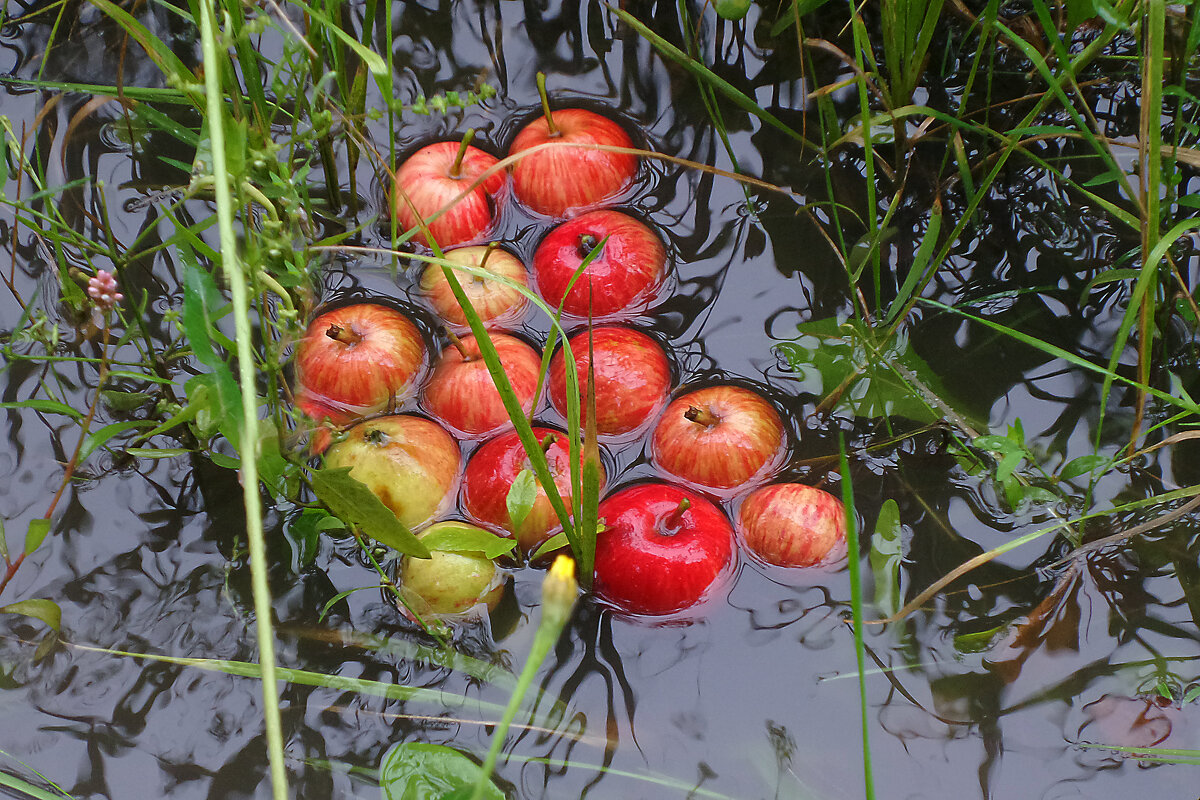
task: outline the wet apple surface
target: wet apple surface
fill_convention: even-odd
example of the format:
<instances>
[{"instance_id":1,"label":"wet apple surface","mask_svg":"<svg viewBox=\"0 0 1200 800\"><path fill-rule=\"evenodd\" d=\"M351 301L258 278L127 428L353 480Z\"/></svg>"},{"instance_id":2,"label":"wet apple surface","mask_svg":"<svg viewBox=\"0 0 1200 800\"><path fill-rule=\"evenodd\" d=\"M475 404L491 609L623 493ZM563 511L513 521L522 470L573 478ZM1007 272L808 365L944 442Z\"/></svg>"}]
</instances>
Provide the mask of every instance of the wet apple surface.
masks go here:
<instances>
[{"instance_id":1,"label":"wet apple surface","mask_svg":"<svg viewBox=\"0 0 1200 800\"><path fill-rule=\"evenodd\" d=\"M460 142L439 142L422 148L407 159L396 172L392 210L400 232L415 230L414 240L427 245L431 244L421 223L425 223L431 236L442 247L450 247L475 240L483 236L493 227L505 190L506 176L503 170L488 171L499 162L494 156L467 144L465 151Z\"/></svg>"},{"instance_id":2,"label":"wet apple surface","mask_svg":"<svg viewBox=\"0 0 1200 800\"><path fill-rule=\"evenodd\" d=\"M445 348L425 388L422 399L423 407L434 417L456 431L468 436L482 436L512 425L493 378L480 354L479 344L473 336ZM490 337L507 377L523 409L528 412L534 401L540 373L540 357L527 343L509 335L494 333Z\"/></svg>"}]
</instances>

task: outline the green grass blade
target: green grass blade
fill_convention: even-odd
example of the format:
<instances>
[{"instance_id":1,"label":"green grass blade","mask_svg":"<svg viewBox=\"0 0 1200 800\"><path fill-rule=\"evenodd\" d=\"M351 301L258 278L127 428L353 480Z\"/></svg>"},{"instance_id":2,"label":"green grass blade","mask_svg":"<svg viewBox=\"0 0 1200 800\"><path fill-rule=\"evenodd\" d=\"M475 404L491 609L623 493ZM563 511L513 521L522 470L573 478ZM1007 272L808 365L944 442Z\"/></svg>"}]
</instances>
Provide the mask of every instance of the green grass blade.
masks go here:
<instances>
[{"instance_id":1,"label":"green grass blade","mask_svg":"<svg viewBox=\"0 0 1200 800\"><path fill-rule=\"evenodd\" d=\"M845 510L848 563L851 591L853 631L857 667L859 674L859 693L862 733L864 785L865 800L875 800L870 745L868 710L865 680L865 647L863 637L863 610L861 566L857 520L855 513L853 487L843 438L839 435L839 457L843 504Z\"/></svg>"}]
</instances>

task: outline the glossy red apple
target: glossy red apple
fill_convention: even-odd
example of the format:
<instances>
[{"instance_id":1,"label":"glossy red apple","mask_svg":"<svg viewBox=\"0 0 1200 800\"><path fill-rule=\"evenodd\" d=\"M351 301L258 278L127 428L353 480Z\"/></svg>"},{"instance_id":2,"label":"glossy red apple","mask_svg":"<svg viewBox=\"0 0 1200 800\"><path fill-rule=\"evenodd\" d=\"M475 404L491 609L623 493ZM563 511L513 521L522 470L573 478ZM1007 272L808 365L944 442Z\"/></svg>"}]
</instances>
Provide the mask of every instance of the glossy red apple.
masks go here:
<instances>
[{"instance_id":1,"label":"glossy red apple","mask_svg":"<svg viewBox=\"0 0 1200 800\"><path fill-rule=\"evenodd\" d=\"M508 510L507 499L513 483L522 471L531 468L528 456L516 432L511 430L483 444L471 457L464 472L462 491L463 508L471 518L483 525L515 536L524 552L531 553L561 525L542 486L538 485L533 506L520 525L513 526ZM569 441L563 432L543 427L534 427L533 432L543 446L554 482L565 505L570 510L573 495L570 479ZM604 478L601 466L602 486Z\"/></svg>"},{"instance_id":2,"label":"glossy red apple","mask_svg":"<svg viewBox=\"0 0 1200 800\"><path fill-rule=\"evenodd\" d=\"M554 307L562 303L565 313L581 317L588 316L590 295L593 320L597 321L631 317L645 310L666 276L666 251L658 236L645 224L626 214L609 209L587 213L561 224L549 233L536 250L532 267L538 289L545 300ZM587 267L568 292L568 286L583 260L607 238L603 250Z\"/></svg>"},{"instance_id":3,"label":"glossy red apple","mask_svg":"<svg viewBox=\"0 0 1200 800\"><path fill-rule=\"evenodd\" d=\"M757 488L743 502L738 513L738 528L745 546L762 560L773 565L789 567L808 567L830 562L846 554L846 521L843 503L828 492L801 484L783 483Z\"/></svg>"},{"instance_id":4,"label":"glossy red apple","mask_svg":"<svg viewBox=\"0 0 1200 800\"><path fill-rule=\"evenodd\" d=\"M495 607L504 591L504 573L482 552L452 552L433 549L428 559L404 557L399 568L398 580L399 588L412 610L421 616L461 614L480 604L487 606L489 610ZM438 522L417 535L419 539L427 540L444 531L455 528L484 532L460 522Z\"/></svg>"},{"instance_id":5,"label":"glossy red apple","mask_svg":"<svg viewBox=\"0 0 1200 800\"><path fill-rule=\"evenodd\" d=\"M728 494L749 484L768 479L780 465L785 453L784 427L780 416L769 402L752 390L730 385L718 385L699 389L677 398L669 404L654 429L651 442L652 457L659 468L671 475L698 486Z\"/></svg>"},{"instance_id":6,"label":"glossy red apple","mask_svg":"<svg viewBox=\"0 0 1200 800\"><path fill-rule=\"evenodd\" d=\"M529 299L517 289L499 282L459 271L455 273L472 307L488 328L512 325L528 307ZM528 286L528 273L521 261L507 250L491 245L457 248L444 253L447 260L459 265L478 268L523 286ZM468 324L464 313L452 291L441 265L431 264L425 269L420 282L420 289L436 313L448 324L461 332Z\"/></svg>"},{"instance_id":7,"label":"glossy red apple","mask_svg":"<svg viewBox=\"0 0 1200 800\"><path fill-rule=\"evenodd\" d=\"M594 329L592 342L595 361L589 360L588 335L586 330L576 334L569 340L576 364L580 397L581 422L586 420L586 385L589 361L594 364L597 433L602 436L619 436L637 429L651 420L665 402L671 387L671 369L664 350L654 339L632 328L617 326L603 326ZM555 409L566 418L567 411L566 358L561 348L552 359L549 374L549 394Z\"/></svg>"},{"instance_id":8,"label":"glossy red apple","mask_svg":"<svg viewBox=\"0 0 1200 800\"><path fill-rule=\"evenodd\" d=\"M435 422L414 415L393 415L361 423L347 431L346 438L328 449L325 465L332 468L351 466L351 475L372 490L409 530L416 530L446 509L457 489L461 456L460 448L451 435Z\"/></svg>"},{"instance_id":9,"label":"glossy red apple","mask_svg":"<svg viewBox=\"0 0 1200 800\"><path fill-rule=\"evenodd\" d=\"M445 349L424 390L423 407L435 418L453 430L467 436L482 436L496 431L511 423L474 337L469 336ZM504 370L525 412L531 411L537 385L541 362L539 354L518 338L497 332L490 335Z\"/></svg>"},{"instance_id":10,"label":"glossy red apple","mask_svg":"<svg viewBox=\"0 0 1200 800\"><path fill-rule=\"evenodd\" d=\"M534 119L519 132L510 149L511 156L541 145L554 144L519 160L513 167L513 190L518 200L533 211L552 217L564 217L571 211L588 208L616 196L631 184L637 169L637 158L631 154L610 152L585 146L596 145L632 148L633 144L629 136L620 125L596 113L582 109L559 109L550 114L551 124L546 115Z\"/></svg>"},{"instance_id":11,"label":"glossy red apple","mask_svg":"<svg viewBox=\"0 0 1200 800\"><path fill-rule=\"evenodd\" d=\"M651 483L638 485L618 491L600 503L599 514L605 524L596 541L594 588L598 596L625 612L648 615L664 615L680 611L699 603L719 580L729 574L734 560L733 531L729 521L718 507L696 492L669 484Z\"/></svg>"},{"instance_id":12,"label":"glossy red apple","mask_svg":"<svg viewBox=\"0 0 1200 800\"><path fill-rule=\"evenodd\" d=\"M365 303L336 308L315 317L296 347L297 396L302 410L313 409L341 425L355 416L382 410L404 399L415 389L416 380L424 365L426 354L424 341L416 325L400 311L379 304Z\"/></svg>"},{"instance_id":13,"label":"glossy red apple","mask_svg":"<svg viewBox=\"0 0 1200 800\"><path fill-rule=\"evenodd\" d=\"M440 142L423 147L407 159L396 172L392 204L393 212L400 232L419 227L418 220L425 219L431 234L441 248L447 248L483 237L493 226L502 200L506 177L502 169L484 177L484 173L499 161L493 156L467 144L469 137L462 142ZM422 230L412 238L426 245L431 244ZM459 200L462 192L469 192Z\"/></svg>"}]
</instances>

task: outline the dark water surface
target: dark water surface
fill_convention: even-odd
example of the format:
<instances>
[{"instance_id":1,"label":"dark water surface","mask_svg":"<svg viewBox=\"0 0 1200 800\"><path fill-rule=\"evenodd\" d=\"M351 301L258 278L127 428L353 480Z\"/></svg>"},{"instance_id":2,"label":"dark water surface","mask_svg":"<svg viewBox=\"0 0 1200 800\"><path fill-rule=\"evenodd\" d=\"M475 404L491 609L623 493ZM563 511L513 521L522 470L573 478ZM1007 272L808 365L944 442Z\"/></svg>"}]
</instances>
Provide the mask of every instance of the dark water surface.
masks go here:
<instances>
[{"instance_id":1,"label":"dark water surface","mask_svg":"<svg viewBox=\"0 0 1200 800\"><path fill-rule=\"evenodd\" d=\"M19 617L0 616L0 765L33 781L34 769L78 798L267 798L260 687L255 680L88 650L78 645L178 656L257 660L237 475L196 454L158 461L121 457L117 448L93 454L59 506L54 539L21 569L2 599L50 597L62 606L65 644L35 659L41 626ZM1071 573L1052 563L1069 549L1047 536L971 574L901 624L868 629L868 717L879 798L1196 798L1196 767L1146 765L1079 742L1200 747L1200 711L1146 700L1160 679L1181 692L1197 683L1200 642L1193 611L1200 607L1195 520L1185 516L1124 551L1103 551ZM519 715L496 777L513 798L861 798L860 713L846 569L799 578L742 561L734 581L690 624L655 625L622 617L585 599L540 675L537 713ZM673 291L638 322L668 344L681 383L749 380L777 399L793 426L788 476L836 489L837 433L848 436L859 518L869 534L885 499L899 504L905 547L903 586L910 596L970 557L1080 510L1082 502L1009 507L989 473L969 474L947 451L942 429L916 430L914 422L819 413L820 376L793 369L772 345L796 337L796 323L850 314L845 272L813 221L829 214L778 194L753 192L753 209L737 183L663 162L646 164L623 205L656 224L674 259ZM482 147L500 155L536 108L535 72L543 70L561 102L610 109L654 150L732 170L693 80L598 4L395 3L393 52L401 98L493 83L496 98L444 116L403 115L398 152L475 127ZM267 512L282 666L443 690L442 701L398 701L293 683L281 689L293 797L377 796L369 774L394 742L439 742L481 757L509 688L410 657L411 628L375 590L354 593L321 622L318 611L336 592L375 582L349 543L324 538L314 567L300 569L285 534L289 508ZM1117 285L1080 297L1089 280L1138 243L1096 209L1080 208L1035 167L1013 162L927 294L1087 356L1104 360L1124 306ZM1093 376L953 315L926 308L915 313L907 336L961 410L985 432L1003 434L1019 419L1031 450L1049 470L1092 449L1101 389ZM88 177L59 202L85 232L102 193L118 240L161 223L154 195L187 179L156 156L193 157L165 141L126 145L117 104L102 106L65 135L88 96L69 94L40 120L49 93L0 87L0 113L41 142L50 185ZM64 418L10 409L0 461L0 510L15 548L29 520L44 514L78 434ZM771 41L754 10L745 29L702 17L701 39L718 73L799 128L807 112L793 32ZM722 105L738 165L815 203L828 196L823 170L778 133ZM455 637L460 650L516 674L534 633L542 572L517 572L505 624L467 626ZM24 298L61 322L65 353L96 355L61 315L54 264L25 225L12 242L12 209L3 209L1 266ZM46 79L115 82L119 32L84 5L75 24L45 60ZM1196 482L1188 454L1167 448L1100 479L1093 491L1099 508ZM336 257L325 267L328 298L373 294L417 306L412 270L394 277L384 259ZM164 344L173 334L162 312L180 304L180 266L167 251L127 269L125 294L151 293L150 327ZM12 362L3 374L3 400L27 399L43 379L81 409L89 402L95 369ZM0 38L0 73L37 77L49 23L11 23ZM930 200L914 189L885 253L886 268L908 267ZM365 163L358 170L359 204L319 222L329 231L383 218L380 182ZM848 150L832 166L834 195L862 206L861 150ZM528 258L546 227L510 204L502 231ZM611 453L612 486L653 474L639 443ZM1115 391L1100 451L1121 447L1132 417L1127 398ZM658 32L683 45L673 3L637 10ZM141 15L153 31L195 54L173 16L153 7ZM131 85L160 86L156 70L130 47L123 78ZM1132 84L1118 76L1095 103L1121 136L1117 102ZM372 221L351 243L385 248L386 226ZM15 326L21 308L8 291L0 292L2 327ZM857 95L849 88L834 97L846 121L857 112ZM817 57L824 83L848 75L839 63ZM363 647L356 634L397 638L393 649ZM837 36L840 22L815 20L809 35ZM952 68L936 106L962 91ZM1104 534L1145 520L1135 514L1107 521ZM933 172L945 152L939 145L918 157ZM547 325L531 317L522 332L540 342ZM214 213L199 199L185 206L196 220ZM387 123L372 123L376 145L386 150ZM1187 379L1190 342L1174 342ZM131 417L102 407L98 425Z\"/></svg>"}]
</instances>

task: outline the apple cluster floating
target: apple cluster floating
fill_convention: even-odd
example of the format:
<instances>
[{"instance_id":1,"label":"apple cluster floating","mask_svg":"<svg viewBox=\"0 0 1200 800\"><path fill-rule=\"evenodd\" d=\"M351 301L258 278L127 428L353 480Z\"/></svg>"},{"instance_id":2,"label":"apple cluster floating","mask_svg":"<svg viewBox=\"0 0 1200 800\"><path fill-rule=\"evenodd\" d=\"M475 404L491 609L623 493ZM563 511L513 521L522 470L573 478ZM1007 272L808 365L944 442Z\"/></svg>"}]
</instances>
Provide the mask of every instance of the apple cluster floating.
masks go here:
<instances>
[{"instance_id":1,"label":"apple cluster floating","mask_svg":"<svg viewBox=\"0 0 1200 800\"><path fill-rule=\"evenodd\" d=\"M635 454L606 463L649 463L657 477L633 482L602 473L594 583L597 599L630 616L683 618L720 592L734 574L739 551L764 568L809 568L834 562L845 554L845 513L839 500L820 489L795 483L774 483L788 458L789 423L761 386L737 379L718 385L683 384L661 340L639 326L662 300L669 273L669 248L653 224L614 204L637 195L638 160L623 125L589 110L568 108L551 111L539 77L543 114L520 129L511 145L509 171L495 157L470 144L474 134L418 148L397 170L389 204L397 232L415 248L428 247L450 266L425 258L415 289L440 328L425 331L389 301L343 305L316 315L296 349L296 403L316 423L313 446L329 466L345 466L423 539L475 543L492 534L508 537L523 556L533 556L562 526L541 484L530 480L531 463L495 382L506 381L542 448L558 495L572 507L570 418L578 412L580 429L593 421L602 447ZM503 575L483 552L435 552L432 559L405 558L398 570L399 585L418 613L456 614L478 604L495 604ZM545 344L529 331L530 289L577 328L543 366ZM524 214L542 235L529 270L497 224L511 194L515 204L504 217ZM588 420L584 398L589 376L594 380L595 420ZM481 353L493 348L503 372L493 375ZM445 343L431 365L425 336ZM469 332L471 320L488 331L481 341ZM570 369L580 391L571 396ZM415 408L425 415L392 413Z\"/></svg>"}]
</instances>

